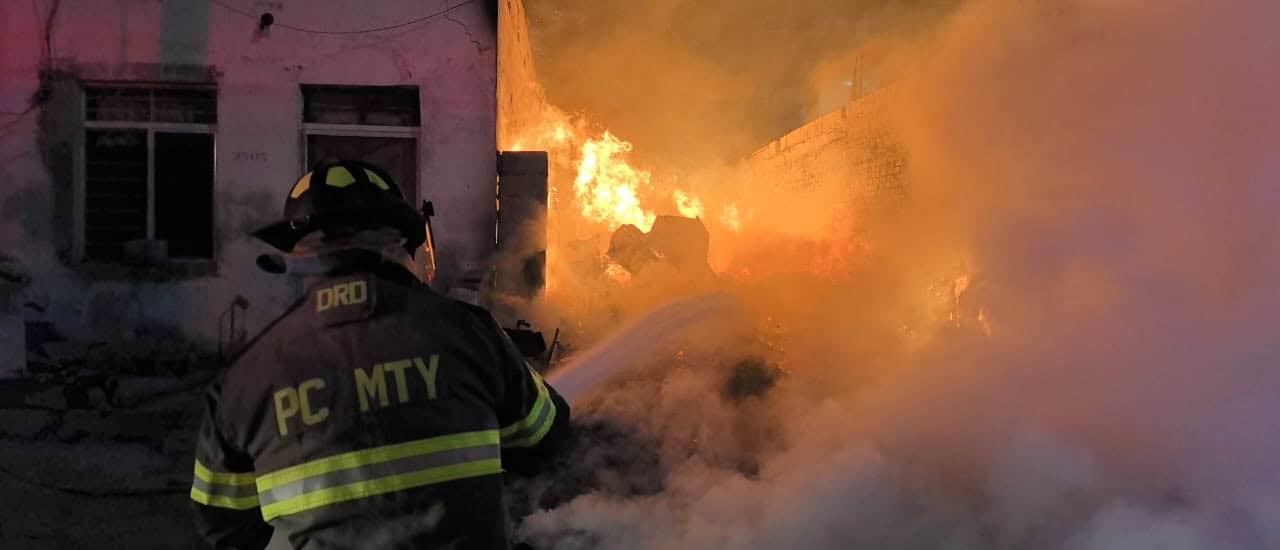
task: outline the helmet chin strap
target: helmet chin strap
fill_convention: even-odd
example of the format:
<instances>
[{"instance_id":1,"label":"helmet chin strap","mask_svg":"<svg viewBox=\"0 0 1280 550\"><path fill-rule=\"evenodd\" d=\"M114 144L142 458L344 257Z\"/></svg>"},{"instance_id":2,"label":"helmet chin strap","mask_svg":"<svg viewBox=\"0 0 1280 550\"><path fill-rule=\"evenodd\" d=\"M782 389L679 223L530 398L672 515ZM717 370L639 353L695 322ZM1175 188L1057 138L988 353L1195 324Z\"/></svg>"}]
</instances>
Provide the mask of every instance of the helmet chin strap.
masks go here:
<instances>
[{"instance_id":1,"label":"helmet chin strap","mask_svg":"<svg viewBox=\"0 0 1280 550\"><path fill-rule=\"evenodd\" d=\"M309 237L298 244L294 251L283 257L283 272L291 275L305 277L323 276L349 266L354 262L368 257L368 253L376 254L385 262L402 267L420 281L425 283L424 275L404 247L404 240L395 230L389 231L365 231L351 237L335 241L324 241L317 236Z\"/></svg>"}]
</instances>

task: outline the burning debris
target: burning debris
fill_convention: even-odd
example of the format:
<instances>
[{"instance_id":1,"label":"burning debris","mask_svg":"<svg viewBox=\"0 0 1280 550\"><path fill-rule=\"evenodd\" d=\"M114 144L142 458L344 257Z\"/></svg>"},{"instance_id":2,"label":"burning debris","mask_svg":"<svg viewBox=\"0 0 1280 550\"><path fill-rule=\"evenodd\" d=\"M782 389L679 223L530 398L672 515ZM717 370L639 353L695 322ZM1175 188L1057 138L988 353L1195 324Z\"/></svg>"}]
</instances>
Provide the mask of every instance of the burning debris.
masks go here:
<instances>
[{"instance_id":1,"label":"burning debris","mask_svg":"<svg viewBox=\"0 0 1280 550\"><path fill-rule=\"evenodd\" d=\"M633 225L624 225L614 232L606 255L634 277L639 277L658 266L666 267L670 272L665 275L688 281L704 281L714 276L708 262L709 234L699 219L672 216L656 217L651 228L647 233Z\"/></svg>"}]
</instances>

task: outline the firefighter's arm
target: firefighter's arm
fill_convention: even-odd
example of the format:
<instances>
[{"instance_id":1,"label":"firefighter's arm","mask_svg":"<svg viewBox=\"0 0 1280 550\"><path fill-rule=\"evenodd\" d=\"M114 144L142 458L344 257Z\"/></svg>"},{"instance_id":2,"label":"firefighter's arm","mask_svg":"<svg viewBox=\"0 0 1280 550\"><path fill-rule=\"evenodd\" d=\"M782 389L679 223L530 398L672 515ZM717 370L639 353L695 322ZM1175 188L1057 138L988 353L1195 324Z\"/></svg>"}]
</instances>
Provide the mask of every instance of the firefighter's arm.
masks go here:
<instances>
[{"instance_id":1,"label":"firefighter's arm","mask_svg":"<svg viewBox=\"0 0 1280 550\"><path fill-rule=\"evenodd\" d=\"M504 385L498 412L501 428L504 468L515 473L532 473L543 459L548 458L565 440L569 430L570 408L566 401L535 371L529 366L515 345L491 316L488 320L498 348L497 352Z\"/></svg>"},{"instance_id":2,"label":"firefighter's arm","mask_svg":"<svg viewBox=\"0 0 1280 550\"><path fill-rule=\"evenodd\" d=\"M210 548L218 550L263 550L269 543L274 529L264 521L260 511L252 460L229 443L221 423L218 409L220 384L214 384L206 393L204 400L204 414L197 440L191 498L197 532Z\"/></svg>"}]
</instances>

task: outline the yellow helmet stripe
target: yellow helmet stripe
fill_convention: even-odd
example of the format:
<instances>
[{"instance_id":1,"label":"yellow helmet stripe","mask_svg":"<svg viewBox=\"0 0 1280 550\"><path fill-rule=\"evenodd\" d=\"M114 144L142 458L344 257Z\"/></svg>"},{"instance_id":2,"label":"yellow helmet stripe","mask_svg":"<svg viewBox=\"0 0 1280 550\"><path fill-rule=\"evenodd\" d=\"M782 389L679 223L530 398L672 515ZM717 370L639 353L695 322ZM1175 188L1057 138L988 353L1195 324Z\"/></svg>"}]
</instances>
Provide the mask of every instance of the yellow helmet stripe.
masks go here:
<instances>
[{"instance_id":1,"label":"yellow helmet stripe","mask_svg":"<svg viewBox=\"0 0 1280 550\"><path fill-rule=\"evenodd\" d=\"M365 170L370 182L371 182L384 191L389 191L390 187L388 183L376 173L369 170Z\"/></svg>"},{"instance_id":2,"label":"yellow helmet stripe","mask_svg":"<svg viewBox=\"0 0 1280 550\"><path fill-rule=\"evenodd\" d=\"M310 188L311 173L307 173L296 183L290 194L290 198L297 199Z\"/></svg>"},{"instance_id":3,"label":"yellow helmet stripe","mask_svg":"<svg viewBox=\"0 0 1280 550\"><path fill-rule=\"evenodd\" d=\"M357 181L354 176L346 167L332 167L327 173L326 178L326 184L333 187L343 188Z\"/></svg>"}]
</instances>

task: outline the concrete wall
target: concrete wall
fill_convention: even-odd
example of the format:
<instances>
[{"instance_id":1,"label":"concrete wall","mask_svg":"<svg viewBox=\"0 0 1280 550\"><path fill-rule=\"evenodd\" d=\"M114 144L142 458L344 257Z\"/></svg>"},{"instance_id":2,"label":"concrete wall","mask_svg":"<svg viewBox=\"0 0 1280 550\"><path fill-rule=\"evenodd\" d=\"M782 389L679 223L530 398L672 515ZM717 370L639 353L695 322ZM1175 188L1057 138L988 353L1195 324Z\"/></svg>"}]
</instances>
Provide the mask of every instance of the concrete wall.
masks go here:
<instances>
[{"instance_id":1,"label":"concrete wall","mask_svg":"<svg viewBox=\"0 0 1280 550\"><path fill-rule=\"evenodd\" d=\"M28 295L47 307L46 316L72 337L127 340L174 326L198 338L213 340L218 332L218 316L238 294L248 298L247 327L253 333L278 314L296 295L293 286L257 271L253 261L266 247L245 237L248 231L277 217L284 195L302 170L301 84L419 85L423 125L418 136L419 196L434 200L442 282L447 284L489 257L493 241L496 128L497 5L483 1L472 2L425 21L397 29L359 34L316 34L287 29L280 25L340 31L393 25L443 10L457 0L227 0L223 3L248 12L248 17L206 0L50 0L46 2L0 2L0 253L17 258L34 279ZM216 274L90 269L69 261L75 216L75 151L82 128L79 118L79 80L170 81L215 78L219 95L215 175ZM257 36L257 13L270 11L277 23L266 36ZM45 5L57 8L51 22Z\"/></svg>"}]
</instances>

